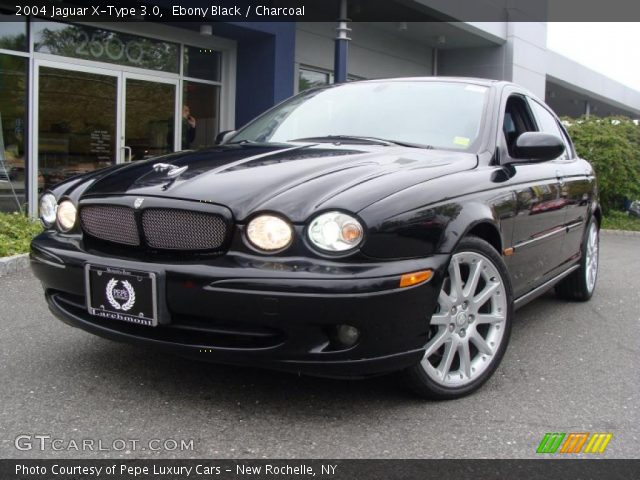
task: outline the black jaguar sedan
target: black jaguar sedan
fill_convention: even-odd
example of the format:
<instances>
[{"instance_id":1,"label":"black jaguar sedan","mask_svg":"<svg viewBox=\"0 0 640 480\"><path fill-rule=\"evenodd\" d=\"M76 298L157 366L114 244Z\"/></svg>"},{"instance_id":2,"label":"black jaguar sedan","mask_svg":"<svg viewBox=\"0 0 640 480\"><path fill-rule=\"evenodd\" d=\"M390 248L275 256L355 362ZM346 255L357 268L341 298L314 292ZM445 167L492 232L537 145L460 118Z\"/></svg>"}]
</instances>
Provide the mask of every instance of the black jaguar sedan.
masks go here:
<instances>
[{"instance_id":1,"label":"black jaguar sedan","mask_svg":"<svg viewBox=\"0 0 640 480\"><path fill-rule=\"evenodd\" d=\"M577 156L564 127L544 103L522 88L505 82L456 78L420 78L355 82L306 91L278 105L238 131L221 134L220 146L116 166L69 179L41 195L40 212L46 230L32 242L31 261L53 313L66 323L112 340L151 345L177 354L209 361L258 366L329 377L362 377L399 371L415 391L428 398L457 398L478 389L498 367L508 342L515 309L553 286L561 298L588 301L597 283L600 211L593 168Z\"/></svg>"}]
</instances>

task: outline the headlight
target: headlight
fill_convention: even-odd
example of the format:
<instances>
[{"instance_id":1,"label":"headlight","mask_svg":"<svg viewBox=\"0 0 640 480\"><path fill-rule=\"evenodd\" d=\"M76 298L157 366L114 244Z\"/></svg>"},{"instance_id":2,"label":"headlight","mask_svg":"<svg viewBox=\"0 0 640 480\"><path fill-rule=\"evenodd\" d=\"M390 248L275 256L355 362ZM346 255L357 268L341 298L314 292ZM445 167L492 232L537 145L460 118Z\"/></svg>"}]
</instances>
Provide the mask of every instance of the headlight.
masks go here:
<instances>
[{"instance_id":1,"label":"headlight","mask_svg":"<svg viewBox=\"0 0 640 480\"><path fill-rule=\"evenodd\" d=\"M63 200L59 205L57 211L57 222L59 227L61 231L66 232L70 231L74 226L76 222L77 215L77 211L75 205L69 200Z\"/></svg>"},{"instance_id":2,"label":"headlight","mask_svg":"<svg viewBox=\"0 0 640 480\"><path fill-rule=\"evenodd\" d=\"M308 236L313 245L323 250L333 252L343 252L357 247L363 239L363 230L362 226L358 220L346 214L339 212L328 212L317 217L310 223L308 231Z\"/></svg>"},{"instance_id":3,"label":"headlight","mask_svg":"<svg viewBox=\"0 0 640 480\"><path fill-rule=\"evenodd\" d=\"M286 221L279 217L271 215L260 215L252 220L247 227L247 237L251 244L260 250L269 251L281 250L289 245L293 238L293 232L292 228Z\"/></svg>"},{"instance_id":4,"label":"headlight","mask_svg":"<svg viewBox=\"0 0 640 480\"><path fill-rule=\"evenodd\" d=\"M56 199L54 195L50 193L45 193L40 197L39 212L40 218L43 224L46 228L50 228L55 223L56 219L56 215L57 203Z\"/></svg>"}]
</instances>

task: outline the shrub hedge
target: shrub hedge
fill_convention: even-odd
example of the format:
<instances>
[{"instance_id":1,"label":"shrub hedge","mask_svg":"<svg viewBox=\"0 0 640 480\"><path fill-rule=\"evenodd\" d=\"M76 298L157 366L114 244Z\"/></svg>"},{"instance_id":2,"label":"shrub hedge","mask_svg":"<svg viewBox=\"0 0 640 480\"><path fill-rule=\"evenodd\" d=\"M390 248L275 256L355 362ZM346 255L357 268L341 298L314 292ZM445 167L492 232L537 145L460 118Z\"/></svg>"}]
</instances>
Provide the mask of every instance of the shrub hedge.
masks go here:
<instances>
[{"instance_id":1,"label":"shrub hedge","mask_svg":"<svg viewBox=\"0 0 640 480\"><path fill-rule=\"evenodd\" d=\"M39 221L30 219L21 213L4 213L0 212L0 257L24 253L28 252L31 240L36 235L42 231L42 226Z\"/></svg>"},{"instance_id":2,"label":"shrub hedge","mask_svg":"<svg viewBox=\"0 0 640 480\"><path fill-rule=\"evenodd\" d=\"M605 214L611 210L624 210L624 199L640 199L640 126L631 119L624 117L605 117L601 118L592 116L576 119L564 118L563 122L567 128L574 143L579 156L589 161L594 167L596 171L602 207Z\"/></svg>"}]
</instances>

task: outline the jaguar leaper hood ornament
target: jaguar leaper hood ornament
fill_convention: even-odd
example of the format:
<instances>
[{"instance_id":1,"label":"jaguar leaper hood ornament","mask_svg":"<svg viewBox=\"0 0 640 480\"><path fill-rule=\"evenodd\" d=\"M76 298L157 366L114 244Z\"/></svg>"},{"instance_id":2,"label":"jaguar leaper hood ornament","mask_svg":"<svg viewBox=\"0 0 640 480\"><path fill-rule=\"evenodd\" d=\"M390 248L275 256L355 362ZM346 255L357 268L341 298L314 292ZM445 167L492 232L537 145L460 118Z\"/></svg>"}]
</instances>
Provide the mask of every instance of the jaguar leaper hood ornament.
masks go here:
<instances>
[{"instance_id":1,"label":"jaguar leaper hood ornament","mask_svg":"<svg viewBox=\"0 0 640 480\"><path fill-rule=\"evenodd\" d=\"M179 167L171 164L163 163L157 163L153 165L153 170L157 172L166 172L167 176L171 178L175 178L179 176L187 170L188 166Z\"/></svg>"}]
</instances>

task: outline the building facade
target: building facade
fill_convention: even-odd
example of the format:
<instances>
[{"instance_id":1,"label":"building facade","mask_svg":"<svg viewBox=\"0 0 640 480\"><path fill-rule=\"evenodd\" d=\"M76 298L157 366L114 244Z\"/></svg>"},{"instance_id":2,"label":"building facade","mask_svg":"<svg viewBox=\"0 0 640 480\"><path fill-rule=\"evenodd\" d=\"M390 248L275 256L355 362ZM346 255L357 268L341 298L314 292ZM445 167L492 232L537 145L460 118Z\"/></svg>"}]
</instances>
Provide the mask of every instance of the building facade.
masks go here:
<instances>
[{"instance_id":1,"label":"building facade","mask_svg":"<svg viewBox=\"0 0 640 480\"><path fill-rule=\"evenodd\" d=\"M171 25L147 22L71 23L25 19L18 22L8 9L0 21L0 210L16 210L19 204L35 215L38 195L51 185L76 174L119 163L134 161L183 149L212 146L218 133L239 127L274 104L306 88L334 82L336 23L257 22L204 24L182 23ZM640 118L640 93L546 49L546 24L541 22L352 22L348 26L347 80L410 76L456 75L510 80L523 85L542 98L560 115L617 114Z\"/></svg>"}]
</instances>

